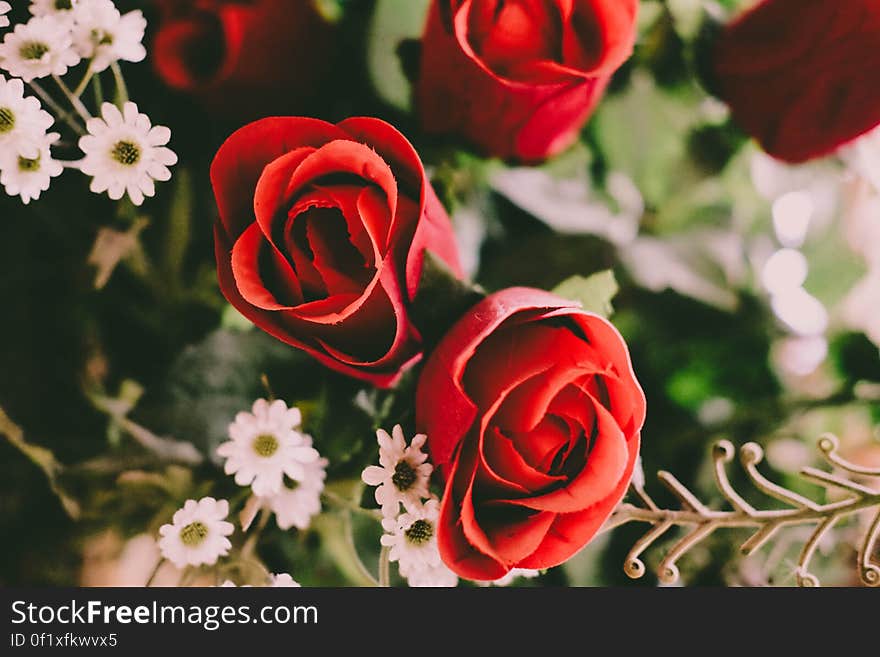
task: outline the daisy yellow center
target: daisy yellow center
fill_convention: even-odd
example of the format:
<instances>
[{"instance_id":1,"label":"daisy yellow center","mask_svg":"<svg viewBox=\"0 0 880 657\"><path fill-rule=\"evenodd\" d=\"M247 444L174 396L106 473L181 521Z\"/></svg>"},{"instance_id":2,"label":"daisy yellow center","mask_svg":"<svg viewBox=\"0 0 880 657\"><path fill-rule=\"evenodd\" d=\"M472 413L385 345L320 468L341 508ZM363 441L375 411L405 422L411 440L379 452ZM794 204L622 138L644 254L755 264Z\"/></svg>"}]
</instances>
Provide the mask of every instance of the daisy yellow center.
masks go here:
<instances>
[{"instance_id":1,"label":"daisy yellow center","mask_svg":"<svg viewBox=\"0 0 880 657\"><path fill-rule=\"evenodd\" d=\"M72 9L72 0L55 0L54 6L56 10L68 10Z\"/></svg>"},{"instance_id":2,"label":"daisy yellow center","mask_svg":"<svg viewBox=\"0 0 880 657\"><path fill-rule=\"evenodd\" d=\"M11 108L4 107L0 107L0 134L10 132L15 126L15 115Z\"/></svg>"},{"instance_id":3,"label":"daisy yellow center","mask_svg":"<svg viewBox=\"0 0 880 657\"><path fill-rule=\"evenodd\" d=\"M273 456L277 451L280 446L278 439L273 434L261 434L256 437L253 442L252 447L255 453L259 456L266 458Z\"/></svg>"},{"instance_id":4,"label":"daisy yellow center","mask_svg":"<svg viewBox=\"0 0 880 657\"><path fill-rule=\"evenodd\" d=\"M40 156L34 159L30 159L19 156L18 161L18 165L19 171L24 172L34 172L39 171L40 167Z\"/></svg>"},{"instance_id":5,"label":"daisy yellow center","mask_svg":"<svg viewBox=\"0 0 880 657\"><path fill-rule=\"evenodd\" d=\"M405 460L400 460L395 467L395 471L391 478L393 484L400 492L404 492L410 489L417 479L417 474L415 469Z\"/></svg>"},{"instance_id":6,"label":"daisy yellow center","mask_svg":"<svg viewBox=\"0 0 880 657\"><path fill-rule=\"evenodd\" d=\"M137 164L141 157L141 149L136 143L129 141L121 140L115 144L111 152L111 156L114 160L123 165L130 166Z\"/></svg>"},{"instance_id":7,"label":"daisy yellow center","mask_svg":"<svg viewBox=\"0 0 880 657\"><path fill-rule=\"evenodd\" d=\"M36 41L29 41L22 44L19 50L20 56L25 60L39 60L50 51L50 47L44 43Z\"/></svg>"},{"instance_id":8,"label":"daisy yellow center","mask_svg":"<svg viewBox=\"0 0 880 657\"><path fill-rule=\"evenodd\" d=\"M182 528L180 532L180 538L183 544L188 547L196 547L208 536L208 528L201 522L195 521Z\"/></svg>"},{"instance_id":9,"label":"daisy yellow center","mask_svg":"<svg viewBox=\"0 0 880 657\"><path fill-rule=\"evenodd\" d=\"M112 34L101 29L93 29L90 34L92 42L97 46L108 45L112 45L114 41L114 38Z\"/></svg>"},{"instance_id":10,"label":"daisy yellow center","mask_svg":"<svg viewBox=\"0 0 880 657\"><path fill-rule=\"evenodd\" d=\"M434 533L434 528L432 523L422 519L418 519L405 531L405 536L410 543L417 545L422 545L428 542L432 537Z\"/></svg>"}]
</instances>

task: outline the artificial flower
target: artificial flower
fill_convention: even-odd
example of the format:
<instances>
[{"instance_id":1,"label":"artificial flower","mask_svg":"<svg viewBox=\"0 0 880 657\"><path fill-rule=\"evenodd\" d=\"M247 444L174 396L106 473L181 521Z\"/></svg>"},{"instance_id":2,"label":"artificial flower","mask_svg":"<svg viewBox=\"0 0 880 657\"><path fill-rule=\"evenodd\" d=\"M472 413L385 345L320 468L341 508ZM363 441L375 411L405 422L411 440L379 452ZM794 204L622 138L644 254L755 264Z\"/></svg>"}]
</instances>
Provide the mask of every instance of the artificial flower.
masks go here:
<instances>
[{"instance_id":1,"label":"artificial flower","mask_svg":"<svg viewBox=\"0 0 880 657\"><path fill-rule=\"evenodd\" d=\"M127 193L132 202L139 207L146 197L155 196L155 181L167 181L172 176L168 167L177 163L177 155L167 147L172 132L164 126L152 126L149 117L139 112L136 103L126 102L122 112L110 103L103 103L101 118L94 118L88 121L86 126L89 134L80 138L79 147L86 154L80 168L83 173L92 177L91 191L98 194L106 192L112 200L119 200Z\"/></svg>"},{"instance_id":2,"label":"artificial flower","mask_svg":"<svg viewBox=\"0 0 880 657\"><path fill-rule=\"evenodd\" d=\"M420 504L423 499L430 496L429 486L430 478L433 468L431 464L426 462L428 457L422 450L427 439L423 433L413 437L411 444L407 445L403 430L400 425L395 425L390 436L384 429L377 430L377 438L379 446L379 466L371 465L362 472L362 480L368 485L376 487L375 497L385 516L397 516L401 502L406 508L412 508Z\"/></svg>"},{"instance_id":3,"label":"artificial flower","mask_svg":"<svg viewBox=\"0 0 880 657\"><path fill-rule=\"evenodd\" d=\"M37 153L35 157L29 158L21 155L14 151L10 151L0 155L0 182L10 196L20 196L25 205L40 198L41 193L49 188L52 178L59 176L63 170L63 165L52 157L51 146L61 138L59 133L48 133L35 142Z\"/></svg>"},{"instance_id":4,"label":"artificial flower","mask_svg":"<svg viewBox=\"0 0 880 657\"><path fill-rule=\"evenodd\" d=\"M12 32L6 34L0 46L0 66L13 76L22 78L26 82L51 75L62 76L72 67L79 63L80 57L72 46L72 38L68 25L52 16L32 17L27 23L17 24Z\"/></svg>"},{"instance_id":5,"label":"artificial flower","mask_svg":"<svg viewBox=\"0 0 880 657\"><path fill-rule=\"evenodd\" d=\"M141 11L135 10L122 15L111 0L79 0L73 14L74 22L72 30L73 46L83 59L90 59L91 70L96 73L107 69L112 62L120 60L132 62L140 62L146 58L146 50L142 43L147 23Z\"/></svg>"},{"instance_id":6,"label":"artificial flower","mask_svg":"<svg viewBox=\"0 0 880 657\"><path fill-rule=\"evenodd\" d=\"M301 412L296 408L289 408L281 399L270 402L259 398L253 405L251 413L239 412L229 427L230 440L217 447L217 454L226 459L224 472L235 476L236 483L242 486L250 485L257 496L263 497L277 494L283 491L285 476L297 482L307 479L306 465L317 462L320 457L318 453L311 445L311 440L297 430L301 422Z\"/></svg>"},{"instance_id":7,"label":"artificial flower","mask_svg":"<svg viewBox=\"0 0 880 657\"><path fill-rule=\"evenodd\" d=\"M159 547L163 557L179 568L187 566L213 565L219 557L227 554L231 548L231 543L227 537L233 533L234 529L233 525L225 520L229 512L229 505L227 501L206 497L198 501L189 499L182 508L175 512L171 523L163 525L160 529Z\"/></svg>"}]
</instances>

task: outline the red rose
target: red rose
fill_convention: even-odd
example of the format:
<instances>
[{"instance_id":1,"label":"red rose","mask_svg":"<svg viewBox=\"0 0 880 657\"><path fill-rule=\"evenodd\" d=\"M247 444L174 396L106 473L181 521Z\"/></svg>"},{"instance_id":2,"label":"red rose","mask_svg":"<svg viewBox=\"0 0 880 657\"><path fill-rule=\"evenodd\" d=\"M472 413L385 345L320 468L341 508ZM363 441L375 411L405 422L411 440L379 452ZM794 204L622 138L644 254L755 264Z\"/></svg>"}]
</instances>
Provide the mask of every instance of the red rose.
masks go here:
<instances>
[{"instance_id":1,"label":"red rose","mask_svg":"<svg viewBox=\"0 0 880 657\"><path fill-rule=\"evenodd\" d=\"M427 362L419 382L416 408L418 430L427 434L430 454L446 481L438 526L438 544L443 561L454 571L467 579L488 580L498 579L514 567L540 569L564 563L593 537L626 492L639 450L640 432L645 416L645 397L633 373L627 348L617 330L605 320L547 292L516 287L491 295L472 309L451 330Z\"/></svg>"},{"instance_id":2,"label":"red rose","mask_svg":"<svg viewBox=\"0 0 880 657\"><path fill-rule=\"evenodd\" d=\"M169 86L198 96L215 110L230 115L287 112L298 97L313 95L309 90L320 78L329 55L330 29L310 2L282 0L158 0L160 18L152 49L155 70Z\"/></svg>"},{"instance_id":3,"label":"red rose","mask_svg":"<svg viewBox=\"0 0 880 657\"><path fill-rule=\"evenodd\" d=\"M534 161L556 154L572 144L602 95L612 74L631 54L635 37L638 0L433 0L422 44L422 64L416 99L426 131L461 134L492 156Z\"/></svg>"},{"instance_id":4,"label":"red rose","mask_svg":"<svg viewBox=\"0 0 880 657\"><path fill-rule=\"evenodd\" d=\"M714 67L721 97L730 104L735 120L773 156L791 162L801 162L826 155L880 124L880 85L877 78L880 67L880 1L871 0L767 0L745 13L725 29L716 46Z\"/></svg>"},{"instance_id":5,"label":"red rose","mask_svg":"<svg viewBox=\"0 0 880 657\"><path fill-rule=\"evenodd\" d=\"M417 290L426 248L431 250L457 273L460 269L450 221L427 180L421 162L409 142L390 125L375 118L353 118L336 125L313 119L287 117L260 120L235 132L218 151L210 170L220 218L215 227L216 255L221 289L229 302L257 326L281 340L306 351L328 367L383 387L393 385L404 369L420 357L420 338L406 311Z\"/></svg>"}]
</instances>

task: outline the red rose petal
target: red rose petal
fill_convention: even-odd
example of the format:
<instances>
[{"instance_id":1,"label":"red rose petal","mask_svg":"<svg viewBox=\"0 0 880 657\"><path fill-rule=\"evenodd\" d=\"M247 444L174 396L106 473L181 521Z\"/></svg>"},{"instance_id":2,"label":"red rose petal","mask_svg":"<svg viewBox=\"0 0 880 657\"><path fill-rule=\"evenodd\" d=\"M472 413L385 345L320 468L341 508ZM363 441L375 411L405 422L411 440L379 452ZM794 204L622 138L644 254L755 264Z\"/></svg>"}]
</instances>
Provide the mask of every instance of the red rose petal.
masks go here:
<instances>
[{"instance_id":1,"label":"red rose petal","mask_svg":"<svg viewBox=\"0 0 880 657\"><path fill-rule=\"evenodd\" d=\"M315 208L299 219L306 222L306 236L313 256L312 263L324 281L328 295L351 293L360 294L375 274L375 270L367 265L360 253L350 240L346 219L338 208Z\"/></svg>"},{"instance_id":2,"label":"red rose petal","mask_svg":"<svg viewBox=\"0 0 880 657\"><path fill-rule=\"evenodd\" d=\"M608 75L621 66L631 55L635 40L635 26L639 5L638 0L575 0L571 16L564 21L565 29L563 36L564 61L568 64L592 75Z\"/></svg>"},{"instance_id":3,"label":"red rose petal","mask_svg":"<svg viewBox=\"0 0 880 657\"><path fill-rule=\"evenodd\" d=\"M231 258L231 265L236 284L243 298L253 305L265 310L279 310L288 309L302 301L302 293L296 284L296 277L288 262L266 241L258 224L252 224L237 241L233 247ZM279 289L286 294L286 298L279 299L276 292L270 291L264 282L260 267L261 256L271 258L278 274L274 279Z\"/></svg>"},{"instance_id":4,"label":"red rose petal","mask_svg":"<svg viewBox=\"0 0 880 657\"><path fill-rule=\"evenodd\" d=\"M526 288L511 288L487 297L473 308L449 331L425 366L417 391L418 428L430 436L428 445L433 463L438 467L448 463L459 442L468 431L478 411L463 389L461 382L462 375L477 346L500 325L510 317L526 310L566 307L576 310L575 305L547 292Z\"/></svg>"},{"instance_id":5,"label":"red rose petal","mask_svg":"<svg viewBox=\"0 0 880 657\"><path fill-rule=\"evenodd\" d=\"M570 332L537 322L522 326L501 326L479 346L470 361L463 377L463 385L470 398L481 408L486 408L496 399L501 391L509 388L511 383L525 380L538 372L547 370L552 366L554 372L571 375L571 370L581 367L584 341ZM530 400L527 408L522 409L523 417L514 422L522 424L536 419L527 416L534 403ZM539 397L535 402L543 402L545 409L555 389L543 400Z\"/></svg>"},{"instance_id":6,"label":"red rose petal","mask_svg":"<svg viewBox=\"0 0 880 657\"><path fill-rule=\"evenodd\" d=\"M799 163L830 154L880 124L880 87L877 83L877 70L880 65L880 5L874 0L853 0L833 2L818 0L765 0L744 13L725 28L715 45L714 71L721 97L730 105L734 120L759 142L770 155L788 162Z\"/></svg>"},{"instance_id":7,"label":"red rose petal","mask_svg":"<svg viewBox=\"0 0 880 657\"><path fill-rule=\"evenodd\" d=\"M494 488L505 489L526 495L531 495L565 480L564 476L552 476L536 469L528 463L514 446L513 442L496 427L490 427L488 439L480 440L482 468L478 470L478 477L481 477L480 490L487 484ZM495 496L502 493L493 491L489 495Z\"/></svg>"},{"instance_id":8,"label":"red rose petal","mask_svg":"<svg viewBox=\"0 0 880 657\"><path fill-rule=\"evenodd\" d=\"M395 177L387 163L369 146L345 138L331 142L318 149L303 160L289 180L287 191L288 197L292 198L303 192L310 183L320 184L321 178L330 175L337 176L348 173L361 178L368 183L374 183L385 193L389 209L392 214L396 211L398 190Z\"/></svg>"},{"instance_id":9,"label":"red rose petal","mask_svg":"<svg viewBox=\"0 0 880 657\"><path fill-rule=\"evenodd\" d=\"M472 476L473 458L461 458L459 468L449 479L442 497L438 525L438 548L443 562L461 577L476 580L493 580L504 576L509 569L496 558L477 549L465 535L458 501L454 489L466 484L468 475Z\"/></svg>"},{"instance_id":10,"label":"red rose petal","mask_svg":"<svg viewBox=\"0 0 880 657\"><path fill-rule=\"evenodd\" d=\"M482 526L495 553L508 567L514 567L519 562L533 553L543 543L547 533L557 517L556 513L527 511L521 508L497 507L491 504L481 505L478 512Z\"/></svg>"},{"instance_id":11,"label":"red rose petal","mask_svg":"<svg viewBox=\"0 0 880 657\"><path fill-rule=\"evenodd\" d=\"M345 363L362 366L380 367L399 358L399 353L411 337L410 330L391 269L386 268L380 273L379 284L373 284L368 295L359 299L356 313L347 314L345 320L335 324L327 323L316 332L320 342L334 357ZM394 331L388 331L391 325L397 326Z\"/></svg>"},{"instance_id":12,"label":"red rose petal","mask_svg":"<svg viewBox=\"0 0 880 657\"><path fill-rule=\"evenodd\" d=\"M388 204L388 200L376 188L369 187L362 189L356 200L356 209L358 216L373 249L375 261L378 262L382 259L380 254L385 252L388 247L392 220L391 209ZM409 202L406 197L399 197L399 207Z\"/></svg>"},{"instance_id":13,"label":"red rose petal","mask_svg":"<svg viewBox=\"0 0 880 657\"><path fill-rule=\"evenodd\" d=\"M518 563L517 567L535 569L549 568L564 563L585 546L598 532L623 498L629 485L636 459L639 452L639 437L637 434L629 445L629 457L624 474L614 488L606 497L590 507L579 512L558 514L543 542L532 554Z\"/></svg>"},{"instance_id":14,"label":"red rose petal","mask_svg":"<svg viewBox=\"0 0 880 657\"><path fill-rule=\"evenodd\" d=\"M597 414L597 435L584 468L567 486L543 495L498 502L522 506L538 510L545 510L566 513L582 510L604 499L616 486L625 473L629 452L627 441L609 412L600 403L593 401Z\"/></svg>"},{"instance_id":15,"label":"red rose petal","mask_svg":"<svg viewBox=\"0 0 880 657\"><path fill-rule=\"evenodd\" d=\"M254 194L257 183L266 165L293 150L309 146L316 148L330 141L345 136L336 126L320 120L294 117L264 119L243 127L231 135L219 149L211 165L211 179L222 223L229 238L236 239L254 220Z\"/></svg>"},{"instance_id":16,"label":"red rose petal","mask_svg":"<svg viewBox=\"0 0 880 657\"><path fill-rule=\"evenodd\" d=\"M289 216L289 209L291 201L288 189L291 178L299 166L311 155L318 150L310 147L304 147L293 150L272 161L265 166L254 191L253 202L254 215L266 238L273 241L277 231L277 222Z\"/></svg>"}]
</instances>

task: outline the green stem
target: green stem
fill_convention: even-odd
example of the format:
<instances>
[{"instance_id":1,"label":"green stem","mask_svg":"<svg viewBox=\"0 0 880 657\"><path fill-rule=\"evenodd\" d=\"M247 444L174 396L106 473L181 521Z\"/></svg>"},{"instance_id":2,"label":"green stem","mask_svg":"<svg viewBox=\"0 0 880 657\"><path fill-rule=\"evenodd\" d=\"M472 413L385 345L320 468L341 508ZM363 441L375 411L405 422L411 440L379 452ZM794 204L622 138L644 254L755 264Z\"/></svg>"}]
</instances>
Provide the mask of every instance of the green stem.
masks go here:
<instances>
[{"instance_id":1,"label":"green stem","mask_svg":"<svg viewBox=\"0 0 880 657\"><path fill-rule=\"evenodd\" d=\"M74 117L57 103L40 84L35 81L27 83L46 105L54 112L56 117L69 125L78 135L83 136L86 134L84 129L76 121Z\"/></svg>"},{"instance_id":2,"label":"green stem","mask_svg":"<svg viewBox=\"0 0 880 657\"><path fill-rule=\"evenodd\" d=\"M390 552L390 548L386 546L383 546L380 553L379 560L379 578L378 582L380 587L390 587L390 562L389 558Z\"/></svg>"},{"instance_id":3,"label":"green stem","mask_svg":"<svg viewBox=\"0 0 880 657\"><path fill-rule=\"evenodd\" d=\"M99 111L104 102L104 95L103 88L101 80L99 76L95 76L92 78L92 82L93 92L96 105Z\"/></svg>"},{"instance_id":4,"label":"green stem","mask_svg":"<svg viewBox=\"0 0 880 657\"><path fill-rule=\"evenodd\" d=\"M118 105L123 105L129 101L129 95L125 80L118 62L113 61L110 66L115 80Z\"/></svg>"},{"instance_id":5,"label":"green stem","mask_svg":"<svg viewBox=\"0 0 880 657\"><path fill-rule=\"evenodd\" d=\"M77 95L73 93L59 75L52 75L53 78L58 86L76 111L85 122L88 122L92 117L88 110Z\"/></svg>"},{"instance_id":6,"label":"green stem","mask_svg":"<svg viewBox=\"0 0 880 657\"><path fill-rule=\"evenodd\" d=\"M88 68L85 74L80 82L77 86L72 93L77 97L81 97L94 75L94 72L90 63Z\"/></svg>"},{"instance_id":7,"label":"green stem","mask_svg":"<svg viewBox=\"0 0 880 657\"><path fill-rule=\"evenodd\" d=\"M161 567L165 562L165 558L160 558L151 573L148 579L145 584L145 587L150 587L154 581Z\"/></svg>"},{"instance_id":8,"label":"green stem","mask_svg":"<svg viewBox=\"0 0 880 657\"><path fill-rule=\"evenodd\" d=\"M379 582L375 579L363 562L360 558L356 545L353 528L352 515L350 511L346 511L343 515L343 519L345 530L346 541L351 554L353 563L362 577L376 587L380 586Z\"/></svg>"},{"instance_id":9,"label":"green stem","mask_svg":"<svg viewBox=\"0 0 880 657\"><path fill-rule=\"evenodd\" d=\"M257 526L251 533L241 550L241 555L242 559L247 559L251 557L255 551L256 545L271 516L271 510L264 508L261 513L261 517Z\"/></svg>"},{"instance_id":10,"label":"green stem","mask_svg":"<svg viewBox=\"0 0 880 657\"><path fill-rule=\"evenodd\" d=\"M322 497L324 501L336 507L353 513L357 513L381 521L382 517L381 511L377 510L366 509L360 506L353 501L347 500L337 494L325 489L322 493Z\"/></svg>"}]
</instances>

